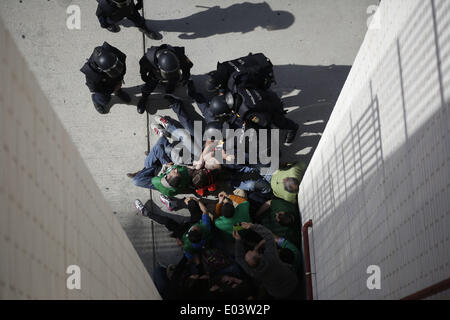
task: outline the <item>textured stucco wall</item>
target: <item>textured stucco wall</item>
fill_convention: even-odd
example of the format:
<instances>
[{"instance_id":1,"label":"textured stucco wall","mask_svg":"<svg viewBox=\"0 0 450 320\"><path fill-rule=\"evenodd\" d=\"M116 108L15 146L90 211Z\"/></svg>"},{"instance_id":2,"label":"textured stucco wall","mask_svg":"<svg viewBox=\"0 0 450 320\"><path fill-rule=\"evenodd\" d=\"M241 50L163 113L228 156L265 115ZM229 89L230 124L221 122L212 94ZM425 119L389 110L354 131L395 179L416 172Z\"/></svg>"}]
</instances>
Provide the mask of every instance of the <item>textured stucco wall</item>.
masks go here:
<instances>
[{"instance_id":1,"label":"textured stucco wall","mask_svg":"<svg viewBox=\"0 0 450 320\"><path fill-rule=\"evenodd\" d=\"M392 0L380 2L378 25L368 32L322 138L301 184L299 202L303 220L313 219L314 226L310 232L313 264L315 299L394 299L401 298L450 277L450 137L449 133L450 65L450 27L450 2L446 0ZM378 265L381 270L381 290L367 290L366 281L369 276L366 272L368 265Z\"/></svg>"},{"instance_id":2,"label":"textured stucco wall","mask_svg":"<svg viewBox=\"0 0 450 320\"><path fill-rule=\"evenodd\" d=\"M44 95L11 37L0 19L0 211L0 299L160 299L149 275L80 156L77 149ZM69 265L78 265L81 269L81 290L67 290L66 285L66 270Z\"/></svg>"}]
</instances>

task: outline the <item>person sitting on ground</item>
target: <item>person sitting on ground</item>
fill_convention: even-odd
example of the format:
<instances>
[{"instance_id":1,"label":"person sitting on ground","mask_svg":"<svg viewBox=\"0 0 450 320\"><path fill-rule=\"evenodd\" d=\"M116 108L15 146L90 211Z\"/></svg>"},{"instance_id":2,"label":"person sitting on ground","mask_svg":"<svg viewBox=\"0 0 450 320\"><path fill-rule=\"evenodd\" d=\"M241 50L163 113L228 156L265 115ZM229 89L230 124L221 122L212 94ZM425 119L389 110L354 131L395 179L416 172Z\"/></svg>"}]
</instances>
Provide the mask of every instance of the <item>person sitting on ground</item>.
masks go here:
<instances>
[{"instance_id":1,"label":"person sitting on ground","mask_svg":"<svg viewBox=\"0 0 450 320\"><path fill-rule=\"evenodd\" d=\"M274 239L277 245L280 258L283 262L291 266L294 272L299 272L301 265L301 258L299 249L292 243L284 238L274 235Z\"/></svg>"},{"instance_id":2,"label":"person sitting on ground","mask_svg":"<svg viewBox=\"0 0 450 320\"><path fill-rule=\"evenodd\" d=\"M249 212L249 202L244 198L240 197L236 195L229 195L223 191L218 194L219 200L216 206L216 216L218 216L214 221L215 226L220 230L231 236L232 236L233 230L234 227L240 225L241 222L251 222Z\"/></svg>"},{"instance_id":3,"label":"person sitting on ground","mask_svg":"<svg viewBox=\"0 0 450 320\"><path fill-rule=\"evenodd\" d=\"M194 259L196 255L198 260L198 255L202 249L209 245L212 237L212 225L210 217L207 208L203 202L199 201L194 198L186 198L186 203L193 201L197 202L202 212L202 216L200 221L190 227L188 231L183 234L182 238L183 248L186 258L190 260Z\"/></svg>"},{"instance_id":4,"label":"person sitting on ground","mask_svg":"<svg viewBox=\"0 0 450 320\"><path fill-rule=\"evenodd\" d=\"M301 229L300 222L300 216L296 206L291 203L284 200L274 198L276 199L269 200L260 207L255 216L256 220L273 232L276 236L284 238L300 248L300 241L301 237L300 230Z\"/></svg>"},{"instance_id":5,"label":"person sitting on ground","mask_svg":"<svg viewBox=\"0 0 450 320\"><path fill-rule=\"evenodd\" d=\"M296 288L298 283L297 275L291 269L291 268L280 260L273 235L268 229L261 225L248 223L241 224L244 229L251 229L258 233L263 239L258 246L251 250L245 252L241 239L237 231L233 231L233 236L236 240L235 251L235 258L237 263L242 267L245 272L256 280L260 282L262 286L271 297L278 299L289 298ZM260 248L265 244L264 252L261 253Z\"/></svg>"}]
</instances>

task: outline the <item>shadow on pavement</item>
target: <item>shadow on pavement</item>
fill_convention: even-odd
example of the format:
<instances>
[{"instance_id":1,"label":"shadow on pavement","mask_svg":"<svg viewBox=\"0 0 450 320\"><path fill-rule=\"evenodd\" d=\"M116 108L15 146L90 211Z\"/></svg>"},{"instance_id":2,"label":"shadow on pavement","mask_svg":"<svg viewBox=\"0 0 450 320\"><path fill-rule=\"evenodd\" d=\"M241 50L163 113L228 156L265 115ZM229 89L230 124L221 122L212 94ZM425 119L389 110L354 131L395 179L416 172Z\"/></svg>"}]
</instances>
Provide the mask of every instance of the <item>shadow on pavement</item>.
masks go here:
<instances>
[{"instance_id":1,"label":"shadow on pavement","mask_svg":"<svg viewBox=\"0 0 450 320\"><path fill-rule=\"evenodd\" d=\"M319 142L326 125L350 71L351 66L339 66L335 65L327 66L280 65L274 66L274 72L277 83L273 88L283 99L284 105L287 112L286 116L296 122L299 126L298 136L292 145L288 147L281 146L281 162L302 161L308 164ZM280 135L282 140L284 135Z\"/></svg>"},{"instance_id":2,"label":"shadow on pavement","mask_svg":"<svg viewBox=\"0 0 450 320\"><path fill-rule=\"evenodd\" d=\"M175 32L181 33L178 38L185 39L207 38L214 35L230 33L234 32L247 33L260 26L268 31L286 29L294 23L295 18L292 13L285 11L273 11L267 2L257 3L253 3L245 2L232 5L226 8L222 8L218 6L209 7L203 6L196 6L197 8L206 9L190 16L178 19L160 20L150 20L148 24L153 29L158 31Z\"/></svg>"}]
</instances>

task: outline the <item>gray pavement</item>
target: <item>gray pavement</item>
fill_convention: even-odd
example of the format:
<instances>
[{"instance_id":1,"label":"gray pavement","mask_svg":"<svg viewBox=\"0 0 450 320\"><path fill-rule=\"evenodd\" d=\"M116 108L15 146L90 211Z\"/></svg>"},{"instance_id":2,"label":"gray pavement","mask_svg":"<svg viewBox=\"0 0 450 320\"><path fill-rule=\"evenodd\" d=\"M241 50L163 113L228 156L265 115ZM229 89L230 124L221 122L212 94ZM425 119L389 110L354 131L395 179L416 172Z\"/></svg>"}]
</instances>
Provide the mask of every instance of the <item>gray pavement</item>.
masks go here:
<instances>
[{"instance_id":1,"label":"gray pavement","mask_svg":"<svg viewBox=\"0 0 450 320\"><path fill-rule=\"evenodd\" d=\"M147 148L155 143L156 137L148 134L148 116L138 114L134 105L137 98L129 105L115 104L108 115L99 115L92 105L89 92L84 83L84 76L79 70L94 48L106 41L127 53L127 71L125 87L135 87L141 84L138 62L145 48L163 43L186 47L186 53L194 63L193 75L201 75L215 68L215 63L262 51L274 62L277 81L275 90L283 96L291 118L301 124L301 133L292 147L282 150L284 160L309 160L320 137L351 65L366 33L367 9L370 5L377 4L379 0L280 0L239 2L235 1L208 1L144 0L145 15L151 25L165 36L161 41L149 40L134 27L123 27L120 33L114 34L100 28L94 13L97 3L91 0L8 1L0 1L0 15L11 32L62 122L73 139L92 174L125 230L148 270L152 269L155 258L164 264L175 262L182 255L163 228L142 217L137 216L133 204L134 199L148 200L149 191L134 186L125 174L142 168ZM73 3L81 8L81 30L67 30L66 25L66 8ZM152 102L153 109L164 107L158 114L173 115L163 100L155 98ZM157 193L153 192L155 207L161 206ZM198 76L194 79L199 85L202 77ZM183 95L183 89L177 93Z\"/></svg>"}]
</instances>

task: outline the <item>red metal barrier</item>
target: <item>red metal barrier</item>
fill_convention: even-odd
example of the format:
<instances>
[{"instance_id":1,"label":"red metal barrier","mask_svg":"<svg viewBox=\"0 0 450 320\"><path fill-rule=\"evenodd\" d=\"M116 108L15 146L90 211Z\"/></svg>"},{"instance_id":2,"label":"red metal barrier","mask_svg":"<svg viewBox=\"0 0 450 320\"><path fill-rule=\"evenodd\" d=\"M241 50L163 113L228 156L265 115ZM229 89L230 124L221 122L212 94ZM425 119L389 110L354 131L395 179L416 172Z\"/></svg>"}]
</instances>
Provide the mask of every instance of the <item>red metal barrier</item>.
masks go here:
<instances>
[{"instance_id":1,"label":"red metal barrier","mask_svg":"<svg viewBox=\"0 0 450 320\"><path fill-rule=\"evenodd\" d=\"M423 289L415 293L401 299L402 300L417 300L424 299L431 296L435 295L439 293L450 289L450 278L447 279L442 281L436 284Z\"/></svg>"},{"instance_id":2,"label":"red metal barrier","mask_svg":"<svg viewBox=\"0 0 450 320\"><path fill-rule=\"evenodd\" d=\"M311 269L310 253L309 242L308 229L312 227L313 225L312 220L308 220L303 226L302 231L304 248L305 262L306 287L307 289L307 299L309 300L313 300L312 278Z\"/></svg>"}]
</instances>

